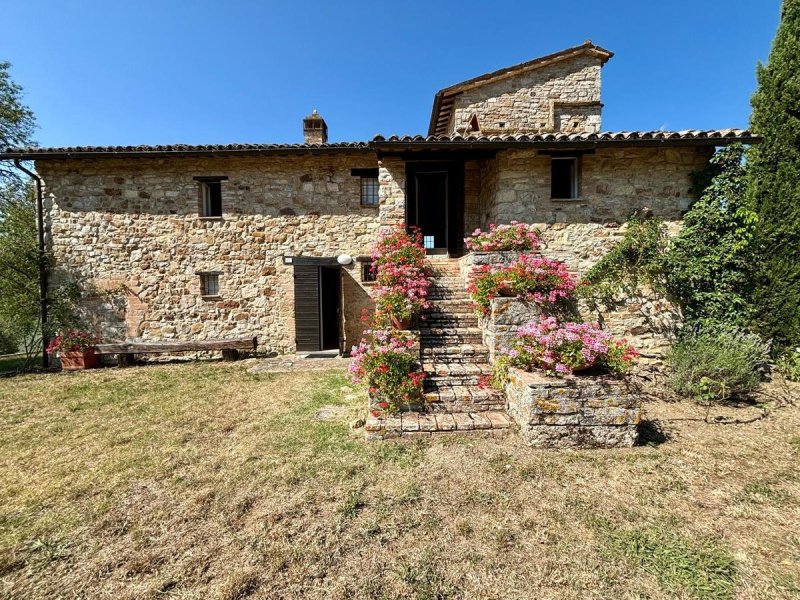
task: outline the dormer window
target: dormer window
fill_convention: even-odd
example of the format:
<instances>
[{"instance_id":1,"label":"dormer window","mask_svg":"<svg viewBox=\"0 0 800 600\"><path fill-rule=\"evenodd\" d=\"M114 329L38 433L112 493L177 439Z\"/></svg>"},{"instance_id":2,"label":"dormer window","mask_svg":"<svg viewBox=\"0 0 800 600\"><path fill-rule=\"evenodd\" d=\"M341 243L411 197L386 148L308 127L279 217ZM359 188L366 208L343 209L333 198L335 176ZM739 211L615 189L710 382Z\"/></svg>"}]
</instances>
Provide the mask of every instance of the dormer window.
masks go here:
<instances>
[{"instance_id":1,"label":"dormer window","mask_svg":"<svg viewBox=\"0 0 800 600\"><path fill-rule=\"evenodd\" d=\"M222 218L222 182L228 178L224 176L205 176L203 177L194 177L198 184L199 215L203 218Z\"/></svg>"}]
</instances>

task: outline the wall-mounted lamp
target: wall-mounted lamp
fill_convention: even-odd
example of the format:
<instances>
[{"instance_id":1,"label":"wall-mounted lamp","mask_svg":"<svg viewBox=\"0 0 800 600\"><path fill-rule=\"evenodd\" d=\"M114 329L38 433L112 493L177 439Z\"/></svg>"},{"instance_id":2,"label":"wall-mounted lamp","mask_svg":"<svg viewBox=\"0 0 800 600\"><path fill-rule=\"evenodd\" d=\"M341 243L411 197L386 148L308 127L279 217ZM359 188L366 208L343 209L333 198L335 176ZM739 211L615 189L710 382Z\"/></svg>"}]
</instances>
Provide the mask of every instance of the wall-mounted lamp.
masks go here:
<instances>
[{"instance_id":1,"label":"wall-mounted lamp","mask_svg":"<svg viewBox=\"0 0 800 600\"><path fill-rule=\"evenodd\" d=\"M337 257L337 260L338 264L343 265L347 265L351 264L353 260L351 256L347 254L342 254Z\"/></svg>"},{"instance_id":2,"label":"wall-mounted lamp","mask_svg":"<svg viewBox=\"0 0 800 600\"><path fill-rule=\"evenodd\" d=\"M288 265L292 264L293 262L293 257L291 256L285 256L284 254L283 259L283 264Z\"/></svg>"}]
</instances>

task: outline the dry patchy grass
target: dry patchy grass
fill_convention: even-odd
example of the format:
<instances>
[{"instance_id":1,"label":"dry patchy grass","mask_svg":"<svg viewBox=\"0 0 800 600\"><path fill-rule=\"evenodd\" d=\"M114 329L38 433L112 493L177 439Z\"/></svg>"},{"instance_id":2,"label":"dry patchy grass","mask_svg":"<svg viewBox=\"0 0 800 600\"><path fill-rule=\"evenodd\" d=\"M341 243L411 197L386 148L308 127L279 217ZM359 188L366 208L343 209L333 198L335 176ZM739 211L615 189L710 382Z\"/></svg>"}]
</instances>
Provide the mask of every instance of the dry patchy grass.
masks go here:
<instances>
[{"instance_id":1,"label":"dry patchy grass","mask_svg":"<svg viewBox=\"0 0 800 600\"><path fill-rule=\"evenodd\" d=\"M774 411L767 419L744 425L711 425L699 420L705 412L690 404L649 403L649 414L669 437L664 443L617 451L534 451L512 435L501 438L446 438L427 443L367 443L346 425L364 409L362 398L339 372L253 375L242 364L196 363L54 375L29 375L0 381L0 594L15 598L483 598L788 598L800 595L800 413L792 406ZM327 404L341 407L333 421L316 421L313 414ZM744 417L749 409L730 409L729 414Z\"/></svg>"}]
</instances>

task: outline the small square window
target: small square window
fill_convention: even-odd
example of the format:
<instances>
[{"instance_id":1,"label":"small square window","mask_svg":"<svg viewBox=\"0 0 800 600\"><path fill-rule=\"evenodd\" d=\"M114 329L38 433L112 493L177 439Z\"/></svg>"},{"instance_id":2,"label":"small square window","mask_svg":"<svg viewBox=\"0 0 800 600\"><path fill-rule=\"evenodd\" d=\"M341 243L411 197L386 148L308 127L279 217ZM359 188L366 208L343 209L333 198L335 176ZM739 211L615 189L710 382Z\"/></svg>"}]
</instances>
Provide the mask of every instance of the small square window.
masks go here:
<instances>
[{"instance_id":1,"label":"small square window","mask_svg":"<svg viewBox=\"0 0 800 600\"><path fill-rule=\"evenodd\" d=\"M373 265L370 263L364 263L361 267L361 276L362 282L376 282L376 274L373 269Z\"/></svg>"},{"instance_id":2,"label":"small square window","mask_svg":"<svg viewBox=\"0 0 800 600\"><path fill-rule=\"evenodd\" d=\"M361 177L361 206L379 206L379 185L377 177Z\"/></svg>"},{"instance_id":3,"label":"small square window","mask_svg":"<svg viewBox=\"0 0 800 600\"><path fill-rule=\"evenodd\" d=\"M221 181L199 181L200 195L200 216L205 217L222 217L222 202Z\"/></svg>"},{"instance_id":4,"label":"small square window","mask_svg":"<svg viewBox=\"0 0 800 600\"><path fill-rule=\"evenodd\" d=\"M575 199L579 197L578 164L578 159L574 157L553 157L551 160L551 199Z\"/></svg>"},{"instance_id":5,"label":"small square window","mask_svg":"<svg viewBox=\"0 0 800 600\"><path fill-rule=\"evenodd\" d=\"M219 274L215 273L200 273L201 293L202 296L219 296Z\"/></svg>"}]
</instances>

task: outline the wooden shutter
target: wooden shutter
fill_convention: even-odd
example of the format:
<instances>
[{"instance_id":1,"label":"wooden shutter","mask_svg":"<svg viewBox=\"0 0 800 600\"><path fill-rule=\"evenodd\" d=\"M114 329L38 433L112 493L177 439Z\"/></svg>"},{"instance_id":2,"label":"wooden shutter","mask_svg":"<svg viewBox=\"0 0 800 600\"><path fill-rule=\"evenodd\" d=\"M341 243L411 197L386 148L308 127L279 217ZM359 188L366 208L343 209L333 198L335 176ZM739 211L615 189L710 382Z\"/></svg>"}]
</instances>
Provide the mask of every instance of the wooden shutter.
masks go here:
<instances>
[{"instance_id":1,"label":"wooden shutter","mask_svg":"<svg viewBox=\"0 0 800 600\"><path fill-rule=\"evenodd\" d=\"M297 351L317 351L321 349L320 287L320 275L318 266L310 265L294 265L294 272L295 313L296 347Z\"/></svg>"}]
</instances>

